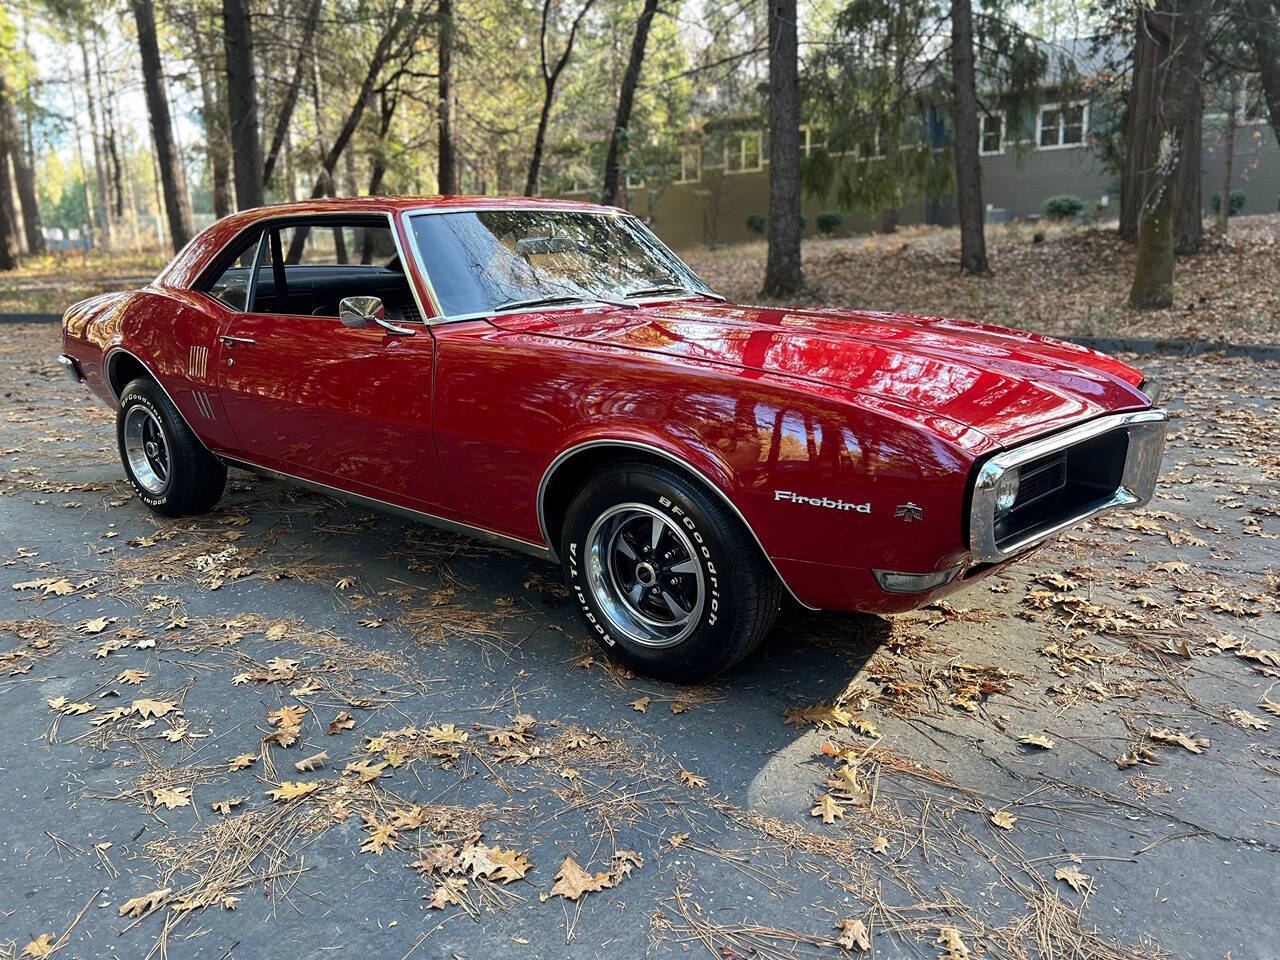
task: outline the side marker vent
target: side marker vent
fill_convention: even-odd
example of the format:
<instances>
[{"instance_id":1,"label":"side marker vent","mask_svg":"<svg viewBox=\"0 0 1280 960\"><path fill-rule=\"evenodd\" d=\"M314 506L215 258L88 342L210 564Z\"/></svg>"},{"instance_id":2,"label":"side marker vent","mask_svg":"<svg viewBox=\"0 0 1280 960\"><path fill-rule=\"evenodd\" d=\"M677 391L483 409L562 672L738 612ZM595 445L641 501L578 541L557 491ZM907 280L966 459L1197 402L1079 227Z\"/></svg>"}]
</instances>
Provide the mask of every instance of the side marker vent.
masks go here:
<instances>
[{"instance_id":1,"label":"side marker vent","mask_svg":"<svg viewBox=\"0 0 1280 960\"><path fill-rule=\"evenodd\" d=\"M188 373L189 377L197 377L201 378L205 377L207 369L208 352L208 348L203 346L191 346L189 350Z\"/></svg>"}]
</instances>

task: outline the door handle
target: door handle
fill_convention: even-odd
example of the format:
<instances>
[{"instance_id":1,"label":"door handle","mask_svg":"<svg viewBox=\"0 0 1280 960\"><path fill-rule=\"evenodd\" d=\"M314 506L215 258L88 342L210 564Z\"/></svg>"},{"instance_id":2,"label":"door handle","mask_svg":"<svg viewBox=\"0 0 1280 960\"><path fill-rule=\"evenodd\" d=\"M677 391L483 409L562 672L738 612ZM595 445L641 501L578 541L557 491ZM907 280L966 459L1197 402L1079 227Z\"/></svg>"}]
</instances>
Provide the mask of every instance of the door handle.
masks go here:
<instances>
[{"instance_id":1,"label":"door handle","mask_svg":"<svg viewBox=\"0 0 1280 960\"><path fill-rule=\"evenodd\" d=\"M220 339L224 345L230 346L237 343L248 345L252 345L256 342L253 338L239 337L227 335L221 335Z\"/></svg>"}]
</instances>

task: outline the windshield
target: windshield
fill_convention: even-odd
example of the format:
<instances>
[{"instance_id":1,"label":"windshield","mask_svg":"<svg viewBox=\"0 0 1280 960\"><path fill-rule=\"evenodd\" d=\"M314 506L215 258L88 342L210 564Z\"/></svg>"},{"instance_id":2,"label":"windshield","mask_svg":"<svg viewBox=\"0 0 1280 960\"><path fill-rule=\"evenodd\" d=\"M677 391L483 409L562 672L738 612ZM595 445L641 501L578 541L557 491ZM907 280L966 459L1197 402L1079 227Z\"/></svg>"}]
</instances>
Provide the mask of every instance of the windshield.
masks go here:
<instances>
[{"instance_id":1,"label":"windshield","mask_svg":"<svg viewBox=\"0 0 1280 960\"><path fill-rule=\"evenodd\" d=\"M585 300L617 301L633 296L709 293L708 288L634 217L607 213L530 209L497 209L460 212L413 215L410 226L444 316L470 315L555 304L568 305Z\"/></svg>"}]
</instances>

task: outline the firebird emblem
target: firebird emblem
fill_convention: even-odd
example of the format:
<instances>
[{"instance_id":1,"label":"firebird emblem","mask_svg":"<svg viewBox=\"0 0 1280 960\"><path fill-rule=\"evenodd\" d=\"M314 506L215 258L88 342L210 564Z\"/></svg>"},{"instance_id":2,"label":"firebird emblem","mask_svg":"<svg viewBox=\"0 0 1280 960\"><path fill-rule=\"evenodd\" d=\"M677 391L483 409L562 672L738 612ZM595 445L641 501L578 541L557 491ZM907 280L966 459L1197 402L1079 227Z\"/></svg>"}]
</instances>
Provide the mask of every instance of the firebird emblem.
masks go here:
<instances>
[{"instance_id":1,"label":"firebird emblem","mask_svg":"<svg viewBox=\"0 0 1280 960\"><path fill-rule=\"evenodd\" d=\"M871 514L871 503L854 503L846 502L841 499L833 500L826 497L808 497L784 490L774 490L775 501L784 501L842 511L853 511L865 514Z\"/></svg>"},{"instance_id":2,"label":"firebird emblem","mask_svg":"<svg viewBox=\"0 0 1280 960\"><path fill-rule=\"evenodd\" d=\"M895 513L895 517L902 518L909 523L915 521L922 521L923 512L921 507L909 501L908 503L897 506Z\"/></svg>"}]
</instances>

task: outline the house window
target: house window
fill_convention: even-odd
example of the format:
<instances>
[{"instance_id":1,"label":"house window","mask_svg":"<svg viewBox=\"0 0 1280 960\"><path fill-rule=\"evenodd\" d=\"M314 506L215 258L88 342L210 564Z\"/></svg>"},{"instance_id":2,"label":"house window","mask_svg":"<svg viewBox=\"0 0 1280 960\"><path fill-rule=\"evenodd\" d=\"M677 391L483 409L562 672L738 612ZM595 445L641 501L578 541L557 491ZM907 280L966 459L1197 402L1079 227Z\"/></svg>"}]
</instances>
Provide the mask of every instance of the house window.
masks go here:
<instances>
[{"instance_id":1,"label":"house window","mask_svg":"<svg viewBox=\"0 0 1280 960\"><path fill-rule=\"evenodd\" d=\"M762 147L762 133L758 131L748 131L740 134L730 140L726 147L726 171L731 172L759 171L763 168Z\"/></svg>"},{"instance_id":2,"label":"house window","mask_svg":"<svg viewBox=\"0 0 1280 960\"><path fill-rule=\"evenodd\" d=\"M880 131L878 127L859 141L857 147L857 154L859 158L868 159L882 158L884 155L881 143Z\"/></svg>"},{"instance_id":3,"label":"house window","mask_svg":"<svg viewBox=\"0 0 1280 960\"><path fill-rule=\"evenodd\" d=\"M826 149L826 141L825 128L821 126L803 125L800 129L802 139L801 144L803 155L808 158L813 152Z\"/></svg>"},{"instance_id":4,"label":"house window","mask_svg":"<svg viewBox=\"0 0 1280 960\"><path fill-rule=\"evenodd\" d=\"M701 178L701 145L694 144L682 147L680 157L680 172L679 183L689 183L698 182Z\"/></svg>"},{"instance_id":5,"label":"house window","mask_svg":"<svg viewBox=\"0 0 1280 960\"><path fill-rule=\"evenodd\" d=\"M999 154L1003 152L1003 139L1005 118L1003 112L998 111L980 115L980 153L984 155Z\"/></svg>"},{"instance_id":6,"label":"house window","mask_svg":"<svg viewBox=\"0 0 1280 960\"><path fill-rule=\"evenodd\" d=\"M1067 104L1052 104L1042 107L1038 120L1038 134L1037 141L1040 148L1048 149L1083 145L1087 126L1088 108L1087 102L1081 101Z\"/></svg>"}]
</instances>

